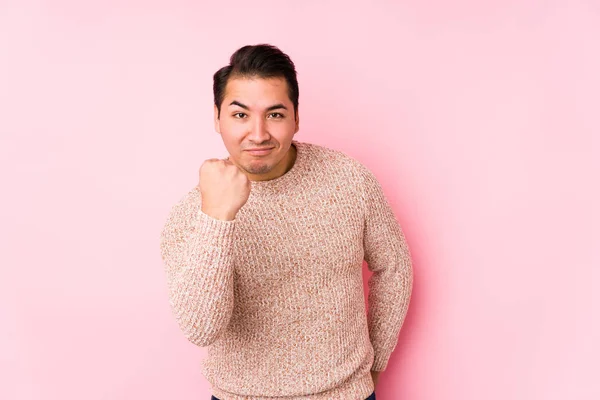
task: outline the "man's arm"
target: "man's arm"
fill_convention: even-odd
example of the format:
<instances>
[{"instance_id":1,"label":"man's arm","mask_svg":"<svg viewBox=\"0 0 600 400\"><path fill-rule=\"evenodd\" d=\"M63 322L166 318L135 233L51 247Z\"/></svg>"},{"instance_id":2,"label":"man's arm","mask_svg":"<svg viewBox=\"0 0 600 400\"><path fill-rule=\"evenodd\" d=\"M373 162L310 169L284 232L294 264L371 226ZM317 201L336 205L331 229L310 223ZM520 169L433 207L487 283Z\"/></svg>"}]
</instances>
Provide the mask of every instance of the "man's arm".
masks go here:
<instances>
[{"instance_id":1,"label":"man's arm","mask_svg":"<svg viewBox=\"0 0 600 400\"><path fill-rule=\"evenodd\" d=\"M161 255L165 265L169 292L169 300L177 322L187 339L198 346L207 346L217 339L223 330L228 324L232 314L234 301L233 282L233 246L235 222L215 219L202 212L200 192L196 186L182 198L172 209L161 233L160 247Z\"/></svg>"},{"instance_id":2,"label":"man's arm","mask_svg":"<svg viewBox=\"0 0 600 400\"><path fill-rule=\"evenodd\" d=\"M371 371L383 371L386 367L392 352L396 347L398 336L406 316L412 292L413 282L413 272L411 256L404 234L379 183L371 171L364 167L363 180L365 212L364 239L365 260L373 273L368 282L369 291L368 300L368 316L369 332L375 355Z\"/></svg>"}]
</instances>

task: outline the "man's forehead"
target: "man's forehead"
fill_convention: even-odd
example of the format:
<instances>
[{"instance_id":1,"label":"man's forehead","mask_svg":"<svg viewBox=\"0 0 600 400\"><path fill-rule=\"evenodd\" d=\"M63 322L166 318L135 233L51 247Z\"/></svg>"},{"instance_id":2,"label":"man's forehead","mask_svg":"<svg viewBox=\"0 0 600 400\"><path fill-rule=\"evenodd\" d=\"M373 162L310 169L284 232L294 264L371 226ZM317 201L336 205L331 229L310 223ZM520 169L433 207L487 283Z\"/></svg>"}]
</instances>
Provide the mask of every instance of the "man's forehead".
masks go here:
<instances>
[{"instance_id":1,"label":"man's forehead","mask_svg":"<svg viewBox=\"0 0 600 400\"><path fill-rule=\"evenodd\" d=\"M242 91L254 91L258 90L262 91L269 90L287 92L287 83L284 78L275 77L267 78L263 78L255 77L251 78L239 77L230 78L227 83L225 88L225 92Z\"/></svg>"},{"instance_id":2,"label":"man's forehead","mask_svg":"<svg viewBox=\"0 0 600 400\"><path fill-rule=\"evenodd\" d=\"M285 85L286 81L284 77L278 76L271 77L251 76L242 76L234 75L229 77L228 84L233 83L240 84L240 85L244 84L248 85L253 84L268 84L276 86L281 85Z\"/></svg>"},{"instance_id":3,"label":"man's forehead","mask_svg":"<svg viewBox=\"0 0 600 400\"><path fill-rule=\"evenodd\" d=\"M226 86L223 101L223 106L233 106L239 103L252 107L265 108L270 107L274 104L279 103L286 103L290 105L291 101L288 96L287 84L284 78L234 78L229 80Z\"/></svg>"}]
</instances>

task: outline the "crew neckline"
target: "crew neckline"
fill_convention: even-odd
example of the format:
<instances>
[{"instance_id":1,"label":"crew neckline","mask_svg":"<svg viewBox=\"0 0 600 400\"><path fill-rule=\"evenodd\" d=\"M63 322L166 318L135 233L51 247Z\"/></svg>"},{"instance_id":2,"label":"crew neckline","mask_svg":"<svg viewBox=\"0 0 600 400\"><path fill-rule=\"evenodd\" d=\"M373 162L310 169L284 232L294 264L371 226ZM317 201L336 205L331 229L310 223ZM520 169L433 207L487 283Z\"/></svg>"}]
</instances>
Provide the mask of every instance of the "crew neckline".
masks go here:
<instances>
[{"instance_id":1,"label":"crew neckline","mask_svg":"<svg viewBox=\"0 0 600 400\"><path fill-rule=\"evenodd\" d=\"M304 143L296 140L292 140L292 145L296 146L296 158L293 165L287 172L280 176L269 180L255 181L250 181L253 189L265 189L269 188L280 187L296 179L299 173L299 171L303 165L305 160L305 152Z\"/></svg>"}]
</instances>

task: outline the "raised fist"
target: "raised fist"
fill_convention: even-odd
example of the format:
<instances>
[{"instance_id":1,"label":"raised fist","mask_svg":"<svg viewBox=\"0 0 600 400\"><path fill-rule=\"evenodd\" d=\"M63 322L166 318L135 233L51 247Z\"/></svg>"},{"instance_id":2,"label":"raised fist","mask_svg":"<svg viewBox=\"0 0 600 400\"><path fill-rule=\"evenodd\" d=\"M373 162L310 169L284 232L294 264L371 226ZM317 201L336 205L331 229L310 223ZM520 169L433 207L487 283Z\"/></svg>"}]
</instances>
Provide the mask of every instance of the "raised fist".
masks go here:
<instances>
[{"instance_id":1,"label":"raised fist","mask_svg":"<svg viewBox=\"0 0 600 400\"><path fill-rule=\"evenodd\" d=\"M201 211L215 219L233 221L239 209L247 202L251 189L251 184L248 178L235 164L228 160L220 159L209 159L204 161L199 172L199 182L198 186L200 190L202 198L202 202Z\"/></svg>"}]
</instances>

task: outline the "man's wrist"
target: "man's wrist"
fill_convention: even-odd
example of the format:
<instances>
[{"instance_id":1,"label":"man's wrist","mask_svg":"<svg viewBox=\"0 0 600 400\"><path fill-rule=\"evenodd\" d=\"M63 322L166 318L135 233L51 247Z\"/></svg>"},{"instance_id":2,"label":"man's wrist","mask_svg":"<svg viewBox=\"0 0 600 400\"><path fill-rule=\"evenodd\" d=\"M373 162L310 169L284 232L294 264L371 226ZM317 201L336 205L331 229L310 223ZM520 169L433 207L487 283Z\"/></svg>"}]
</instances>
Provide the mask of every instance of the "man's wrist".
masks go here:
<instances>
[{"instance_id":1,"label":"man's wrist","mask_svg":"<svg viewBox=\"0 0 600 400\"><path fill-rule=\"evenodd\" d=\"M203 206L201 209L202 212L211 217L215 219L226 221L232 221L234 220L237 213L233 213L226 211L218 209L215 209Z\"/></svg>"}]
</instances>

